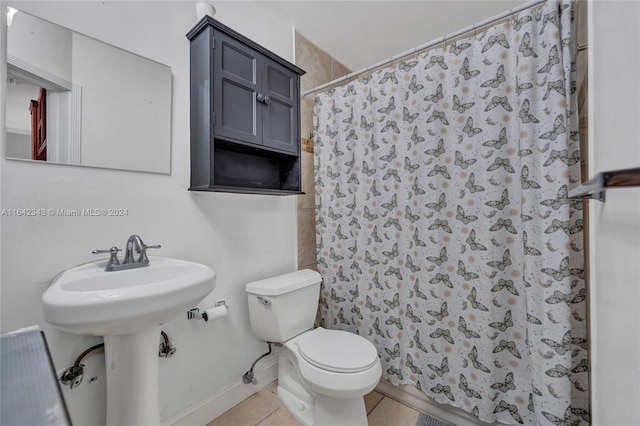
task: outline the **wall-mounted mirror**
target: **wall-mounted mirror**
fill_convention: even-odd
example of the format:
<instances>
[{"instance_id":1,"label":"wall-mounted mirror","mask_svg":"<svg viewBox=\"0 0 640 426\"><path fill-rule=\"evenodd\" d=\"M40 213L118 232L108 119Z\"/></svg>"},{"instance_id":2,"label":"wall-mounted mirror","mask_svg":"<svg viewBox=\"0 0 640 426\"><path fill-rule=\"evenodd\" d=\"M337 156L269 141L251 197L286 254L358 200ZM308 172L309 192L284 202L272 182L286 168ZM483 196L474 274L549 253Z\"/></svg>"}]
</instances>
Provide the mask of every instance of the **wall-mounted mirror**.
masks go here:
<instances>
[{"instance_id":1,"label":"wall-mounted mirror","mask_svg":"<svg viewBox=\"0 0 640 426\"><path fill-rule=\"evenodd\" d=\"M5 154L8 159L32 160L47 163L67 164L170 174L171 101L171 71L169 67L96 40L18 10L13 16L7 30L7 63L8 67Z\"/></svg>"}]
</instances>

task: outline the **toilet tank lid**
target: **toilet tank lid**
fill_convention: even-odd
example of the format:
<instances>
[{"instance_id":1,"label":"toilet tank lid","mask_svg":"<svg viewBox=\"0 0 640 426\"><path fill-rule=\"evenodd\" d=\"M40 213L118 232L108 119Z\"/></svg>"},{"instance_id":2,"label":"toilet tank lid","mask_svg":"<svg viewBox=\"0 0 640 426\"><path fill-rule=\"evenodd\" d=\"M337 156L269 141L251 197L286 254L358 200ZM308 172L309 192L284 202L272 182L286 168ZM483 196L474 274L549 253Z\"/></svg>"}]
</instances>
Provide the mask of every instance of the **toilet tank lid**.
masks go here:
<instances>
[{"instance_id":1,"label":"toilet tank lid","mask_svg":"<svg viewBox=\"0 0 640 426\"><path fill-rule=\"evenodd\" d=\"M246 292L251 294L269 296L274 296L283 294L305 287L312 285L317 284L321 281L321 277L318 272L307 269L297 271L269 278L249 283L246 286Z\"/></svg>"}]
</instances>

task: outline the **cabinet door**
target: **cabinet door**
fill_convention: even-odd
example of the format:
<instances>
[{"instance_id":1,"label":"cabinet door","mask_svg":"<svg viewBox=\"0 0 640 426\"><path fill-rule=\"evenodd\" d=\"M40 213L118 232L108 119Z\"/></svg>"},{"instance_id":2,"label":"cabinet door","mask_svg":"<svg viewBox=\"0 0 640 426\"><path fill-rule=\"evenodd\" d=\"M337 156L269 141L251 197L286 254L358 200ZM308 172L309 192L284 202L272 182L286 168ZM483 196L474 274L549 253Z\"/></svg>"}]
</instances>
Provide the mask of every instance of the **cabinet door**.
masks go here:
<instances>
[{"instance_id":1,"label":"cabinet door","mask_svg":"<svg viewBox=\"0 0 640 426\"><path fill-rule=\"evenodd\" d=\"M216 137L228 138L260 145L262 138L262 126L259 107L263 105L256 105L256 96L262 83L259 76L261 68L261 55L256 51L219 31L214 31L214 48L213 73L214 77L213 102L215 116L214 133Z\"/></svg>"},{"instance_id":2,"label":"cabinet door","mask_svg":"<svg viewBox=\"0 0 640 426\"><path fill-rule=\"evenodd\" d=\"M263 145L269 147L297 154L299 150L298 135L299 117L298 110L299 96L298 75L292 71L264 56L262 71L262 94L267 97L267 102L264 102L262 115L263 119Z\"/></svg>"}]
</instances>

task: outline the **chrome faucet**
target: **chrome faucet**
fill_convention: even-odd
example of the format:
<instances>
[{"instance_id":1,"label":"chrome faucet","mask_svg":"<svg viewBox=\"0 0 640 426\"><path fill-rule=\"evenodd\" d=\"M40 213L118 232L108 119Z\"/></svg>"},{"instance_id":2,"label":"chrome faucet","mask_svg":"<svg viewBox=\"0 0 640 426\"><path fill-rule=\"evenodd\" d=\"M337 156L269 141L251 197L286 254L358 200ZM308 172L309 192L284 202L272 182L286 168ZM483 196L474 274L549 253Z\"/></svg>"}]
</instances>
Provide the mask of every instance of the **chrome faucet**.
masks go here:
<instances>
[{"instance_id":1,"label":"chrome faucet","mask_svg":"<svg viewBox=\"0 0 640 426\"><path fill-rule=\"evenodd\" d=\"M125 249L125 255L122 263L118 260L117 253L122 250L114 246L107 250L93 250L91 254L96 254L109 253L111 256L105 267L105 272L124 270L149 266L149 260L146 253L146 249L154 249L161 248L161 245L147 246L138 235L133 234L128 238ZM134 256L134 251L138 254L138 258L136 260Z\"/></svg>"},{"instance_id":2,"label":"chrome faucet","mask_svg":"<svg viewBox=\"0 0 640 426\"><path fill-rule=\"evenodd\" d=\"M136 263L143 263L145 266L148 265L148 258L146 254L146 246L138 235L131 235L128 239L126 244L125 253L123 264ZM135 260L133 255L134 250L139 254L138 261Z\"/></svg>"}]
</instances>

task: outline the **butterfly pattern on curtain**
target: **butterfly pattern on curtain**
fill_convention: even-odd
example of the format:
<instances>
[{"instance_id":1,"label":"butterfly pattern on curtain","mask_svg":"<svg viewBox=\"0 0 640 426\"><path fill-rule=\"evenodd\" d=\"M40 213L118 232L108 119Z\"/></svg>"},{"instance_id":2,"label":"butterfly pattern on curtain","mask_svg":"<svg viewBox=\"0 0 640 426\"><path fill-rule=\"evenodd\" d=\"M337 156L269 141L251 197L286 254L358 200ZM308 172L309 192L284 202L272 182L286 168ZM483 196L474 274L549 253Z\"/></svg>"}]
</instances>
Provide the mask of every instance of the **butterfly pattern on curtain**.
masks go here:
<instances>
[{"instance_id":1,"label":"butterfly pattern on curtain","mask_svg":"<svg viewBox=\"0 0 640 426\"><path fill-rule=\"evenodd\" d=\"M580 157L575 96L575 69L570 1L549 0L543 6L529 9L477 35L425 53L316 96L314 103L318 267L324 278L320 301L323 326L358 333L376 344L383 366L383 377L394 384L412 384L437 401L460 407L483 421L513 424L575 424L589 421L587 336L581 203L567 199L568 187L578 182Z\"/></svg>"}]
</instances>

